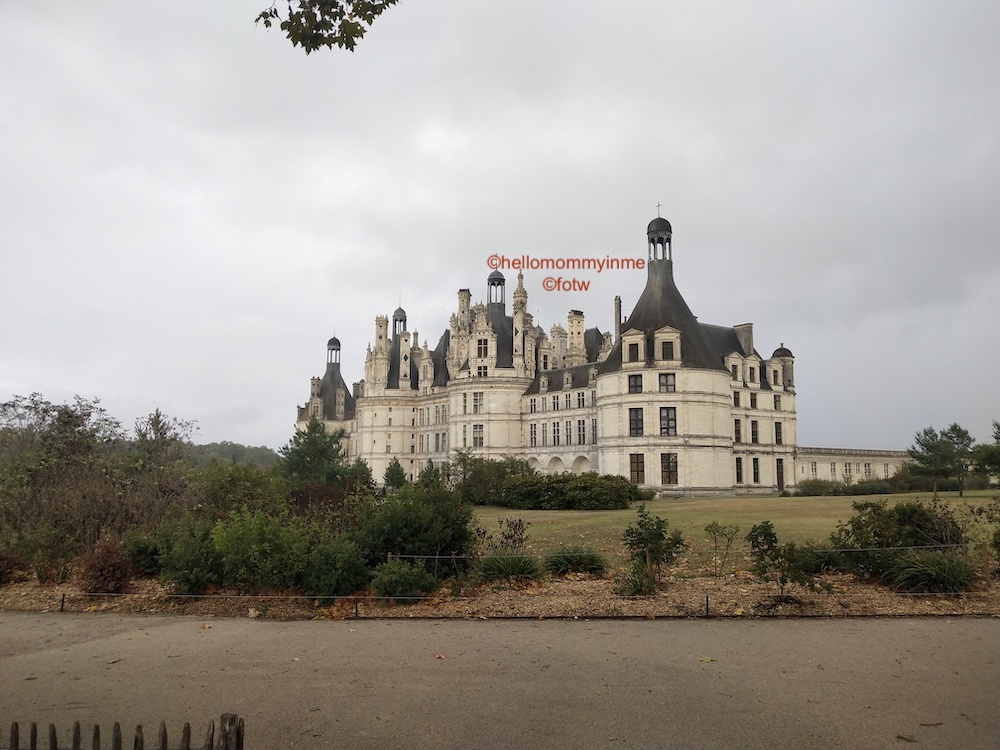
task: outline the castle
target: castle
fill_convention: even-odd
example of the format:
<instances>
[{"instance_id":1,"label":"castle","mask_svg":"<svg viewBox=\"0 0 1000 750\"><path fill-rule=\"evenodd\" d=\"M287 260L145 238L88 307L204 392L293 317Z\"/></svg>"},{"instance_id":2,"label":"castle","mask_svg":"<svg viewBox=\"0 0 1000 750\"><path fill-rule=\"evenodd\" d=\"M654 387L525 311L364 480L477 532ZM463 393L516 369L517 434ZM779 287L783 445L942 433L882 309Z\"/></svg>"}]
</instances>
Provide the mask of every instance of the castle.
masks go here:
<instances>
[{"instance_id":1,"label":"castle","mask_svg":"<svg viewBox=\"0 0 1000 750\"><path fill-rule=\"evenodd\" d=\"M592 471L625 476L640 485L670 495L709 495L790 490L801 479L883 478L895 473L907 455L903 452L800 448L797 443L794 356L782 343L766 358L755 349L753 324L722 326L698 322L676 286L673 277L672 226L659 216L647 225L647 282L629 317L622 319L620 297L615 299L615 331L586 328L584 312L570 310L565 328L556 323L547 335L528 311L528 295L520 272L508 314L505 276L494 270L487 278L487 302L473 304L470 289L459 289L457 310L434 347L409 330L404 309L375 320L375 339L366 352L364 379L348 389L340 371L340 340L329 339L325 376L311 379L310 400L298 410L296 427L302 430L312 417L322 421L328 431L344 428L347 456L365 460L378 480L395 457L412 480L428 462L443 463L454 449L467 449L482 457L516 456L543 473Z\"/></svg>"}]
</instances>

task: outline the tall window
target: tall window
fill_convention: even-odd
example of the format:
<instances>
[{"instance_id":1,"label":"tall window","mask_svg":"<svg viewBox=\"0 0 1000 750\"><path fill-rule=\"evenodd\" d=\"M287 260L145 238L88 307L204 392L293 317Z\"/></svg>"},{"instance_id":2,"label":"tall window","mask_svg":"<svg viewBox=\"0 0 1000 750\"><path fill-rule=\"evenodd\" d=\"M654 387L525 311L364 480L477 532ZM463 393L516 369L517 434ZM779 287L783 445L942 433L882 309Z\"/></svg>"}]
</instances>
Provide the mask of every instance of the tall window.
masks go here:
<instances>
[{"instance_id":1,"label":"tall window","mask_svg":"<svg viewBox=\"0 0 1000 750\"><path fill-rule=\"evenodd\" d=\"M593 418L591 421L591 432L592 438L591 442L595 445L598 441L597 419Z\"/></svg>"},{"instance_id":2,"label":"tall window","mask_svg":"<svg viewBox=\"0 0 1000 750\"><path fill-rule=\"evenodd\" d=\"M462 425L462 444L463 448L468 447L467 438L467 425Z\"/></svg>"},{"instance_id":3,"label":"tall window","mask_svg":"<svg viewBox=\"0 0 1000 750\"><path fill-rule=\"evenodd\" d=\"M630 454L630 480L636 484L643 484L645 480L644 477L644 454Z\"/></svg>"},{"instance_id":4,"label":"tall window","mask_svg":"<svg viewBox=\"0 0 1000 750\"><path fill-rule=\"evenodd\" d=\"M559 410L559 398L558 394L552 396L552 410L554 411Z\"/></svg>"},{"instance_id":5,"label":"tall window","mask_svg":"<svg viewBox=\"0 0 1000 750\"><path fill-rule=\"evenodd\" d=\"M674 360L674 342L670 341L663 341L662 344L661 358L664 360Z\"/></svg>"},{"instance_id":6,"label":"tall window","mask_svg":"<svg viewBox=\"0 0 1000 750\"><path fill-rule=\"evenodd\" d=\"M580 419L577 423L577 441L579 445L586 445L586 419Z\"/></svg>"},{"instance_id":7,"label":"tall window","mask_svg":"<svg viewBox=\"0 0 1000 750\"><path fill-rule=\"evenodd\" d=\"M818 464L816 461L812 461L810 467L810 472L811 478L815 479L818 478Z\"/></svg>"},{"instance_id":8,"label":"tall window","mask_svg":"<svg viewBox=\"0 0 1000 750\"><path fill-rule=\"evenodd\" d=\"M774 411L781 411L781 395L774 395L773 397Z\"/></svg>"},{"instance_id":9,"label":"tall window","mask_svg":"<svg viewBox=\"0 0 1000 750\"><path fill-rule=\"evenodd\" d=\"M478 365L477 368L477 377L488 377L488 367L485 365Z\"/></svg>"},{"instance_id":10,"label":"tall window","mask_svg":"<svg viewBox=\"0 0 1000 750\"><path fill-rule=\"evenodd\" d=\"M552 422L552 442L553 446L560 446L560 422Z\"/></svg>"},{"instance_id":11,"label":"tall window","mask_svg":"<svg viewBox=\"0 0 1000 750\"><path fill-rule=\"evenodd\" d=\"M886 463L884 465L884 478L889 480L890 476L890 464Z\"/></svg>"},{"instance_id":12,"label":"tall window","mask_svg":"<svg viewBox=\"0 0 1000 750\"><path fill-rule=\"evenodd\" d=\"M543 423L541 427L542 427L542 443L541 443L543 447L548 445L548 434L547 430L548 426L547 423Z\"/></svg>"},{"instance_id":13,"label":"tall window","mask_svg":"<svg viewBox=\"0 0 1000 750\"><path fill-rule=\"evenodd\" d=\"M731 379L735 381L739 381L738 365L734 364L731 367Z\"/></svg>"},{"instance_id":14,"label":"tall window","mask_svg":"<svg viewBox=\"0 0 1000 750\"><path fill-rule=\"evenodd\" d=\"M479 414L484 413L484 392L473 392L473 414Z\"/></svg>"},{"instance_id":15,"label":"tall window","mask_svg":"<svg viewBox=\"0 0 1000 750\"><path fill-rule=\"evenodd\" d=\"M440 449L440 434L435 432L434 437L434 451L439 453Z\"/></svg>"},{"instance_id":16,"label":"tall window","mask_svg":"<svg viewBox=\"0 0 1000 750\"><path fill-rule=\"evenodd\" d=\"M758 422L755 420L751 420L751 443L755 444L759 443L759 439Z\"/></svg>"},{"instance_id":17,"label":"tall window","mask_svg":"<svg viewBox=\"0 0 1000 750\"><path fill-rule=\"evenodd\" d=\"M639 361L639 343L630 343L628 346L628 361L633 362Z\"/></svg>"},{"instance_id":18,"label":"tall window","mask_svg":"<svg viewBox=\"0 0 1000 750\"><path fill-rule=\"evenodd\" d=\"M776 422L774 425L775 433L774 433L776 445L783 445L782 423Z\"/></svg>"},{"instance_id":19,"label":"tall window","mask_svg":"<svg viewBox=\"0 0 1000 750\"><path fill-rule=\"evenodd\" d=\"M756 368L752 366L748 368L749 378L749 382L756 382Z\"/></svg>"},{"instance_id":20,"label":"tall window","mask_svg":"<svg viewBox=\"0 0 1000 750\"><path fill-rule=\"evenodd\" d=\"M734 443L742 443L742 424L740 419L734 419Z\"/></svg>"},{"instance_id":21,"label":"tall window","mask_svg":"<svg viewBox=\"0 0 1000 750\"><path fill-rule=\"evenodd\" d=\"M565 421L565 441L566 445L572 445L572 421Z\"/></svg>"},{"instance_id":22,"label":"tall window","mask_svg":"<svg viewBox=\"0 0 1000 750\"><path fill-rule=\"evenodd\" d=\"M831 462L830 465L830 474L831 480L835 480L836 478L836 462Z\"/></svg>"},{"instance_id":23,"label":"tall window","mask_svg":"<svg viewBox=\"0 0 1000 750\"><path fill-rule=\"evenodd\" d=\"M749 395L750 397L750 409L757 409L757 393L752 391Z\"/></svg>"},{"instance_id":24,"label":"tall window","mask_svg":"<svg viewBox=\"0 0 1000 750\"><path fill-rule=\"evenodd\" d=\"M529 401L529 412L533 414L537 412L537 404L535 398L531 398Z\"/></svg>"},{"instance_id":25,"label":"tall window","mask_svg":"<svg viewBox=\"0 0 1000 750\"><path fill-rule=\"evenodd\" d=\"M571 393L566 393L564 397L564 408L568 410L572 408L571 397Z\"/></svg>"},{"instance_id":26,"label":"tall window","mask_svg":"<svg viewBox=\"0 0 1000 750\"><path fill-rule=\"evenodd\" d=\"M596 390L593 390L589 393L591 393L591 405L592 407L596 407Z\"/></svg>"},{"instance_id":27,"label":"tall window","mask_svg":"<svg viewBox=\"0 0 1000 750\"><path fill-rule=\"evenodd\" d=\"M755 457L752 459L752 463L753 483L760 483L759 459Z\"/></svg>"},{"instance_id":28,"label":"tall window","mask_svg":"<svg viewBox=\"0 0 1000 750\"><path fill-rule=\"evenodd\" d=\"M852 467L850 462L844 462L844 474L845 478L850 477L852 473Z\"/></svg>"},{"instance_id":29,"label":"tall window","mask_svg":"<svg viewBox=\"0 0 1000 750\"><path fill-rule=\"evenodd\" d=\"M530 442L530 447L537 447L537 424L533 423L529 426Z\"/></svg>"},{"instance_id":30,"label":"tall window","mask_svg":"<svg viewBox=\"0 0 1000 750\"><path fill-rule=\"evenodd\" d=\"M473 424L473 448L482 447L484 446L484 424Z\"/></svg>"},{"instance_id":31,"label":"tall window","mask_svg":"<svg viewBox=\"0 0 1000 750\"><path fill-rule=\"evenodd\" d=\"M743 461L741 457L737 457L735 460L735 464L736 484L743 484Z\"/></svg>"},{"instance_id":32,"label":"tall window","mask_svg":"<svg viewBox=\"0 0 1000 750\"><path fill-rule=\"evenodd\" d=\"M733 406L738 408L740 405L740 392L734 390L733 395Z\"/></svg>"},{"instance_id":33,"label":"tall window","mask_svg":"<svg viewBox=\"0 0 1000 750\"><path fill-rule=\"evenodd\" d=\"M677 428L676 407L660 407L660 436L677 436Z\"/></svg>"},{"instance_id":34,"label":"tall window","mask_svg":"<svg viewBox=\"0 0 1000 750\"><path fill-rule=\"evenodd\" d=\"M463 392L462 397L462 413L465 414L467 413L468 401L468 394Z\"/></svg>"},{"instance_id":35,"label":"tall window","mask_svg":"<svg viewBox=\"0 0 1000 750\"><path fill-rule=\"evenodd\" d=\"M674 485L678 484L678 453L661 453L661 483L664 485Z\"/></svg>"},{"instance_id":36,"label":"tall window","mask_svg":"<svg viewBox=\"0 0 1000 750\"><path fill-rule=\"evenodd\" d=\"M489 350L489 343L488 339L483 338L479 338L477 341L477 358L484 358L488 356Z\"/></svg>"},{"instance_id":37,"label":"tall window","mask_svg":"<svg viewBox=\"0 0 1000 750\"><path fill-rule=\"evenodd\" d=\"M864 476L866 480L871 479L871 463L866 462L864 465Z\"/></svg>"},{"instance_id":38,"label":"tall window","mask_svg":"<svg viewBox=\"0 0 1000 750\"><path fill-rule=\"evenodd\" d=\"M643 408L629 408L629 433L631 437L643 436Z\"/></svg>"},{"instance_id":39,"label":"tall window","mask_svg":"<svg viewBox=\"0 0 1000 750\"><path fill-rule=\"evenodd\" d=\"M772 385L779 385L779 369L772 369Z\"/></svg>"},{"instance_id":40,"label":"tall window","mask_svg":"<svg viewBox=\"0 0 1000 750\"><path fill-rule=\"evenodd\" d=\"M642 374L628 375L628 392L633 394L642 392Z\"/></svg>"},{"instance_id":41,"label":"tall window","mask_svg":"<svg viewBox=\"0 0 1000 750\"><path fill-rule=\"evenodd\" d=\"M586 405L586 399L585 392L581 390L577 392L577 408L584 408Z\"/></svg>"},{"instance_id":42,"label":"tall window","mask_svg":"<svg viewBox=\"0 0 1000 750\"><path fill-rule=\"evenodd\" d=\"M659 388L660 392L676 392L676 373L661 373L659 376Z\"/></svg>"},{"instance_id":43,"label":"tall window","mask_svg":"<svg viewBox=\"0 0 1000 750\"><path fill-rule=\"evenodd\" d=\"M542 369L544 370L548 370L549 368L549 358L547 354L542 355Z\"/></svg>"}]
</instances>

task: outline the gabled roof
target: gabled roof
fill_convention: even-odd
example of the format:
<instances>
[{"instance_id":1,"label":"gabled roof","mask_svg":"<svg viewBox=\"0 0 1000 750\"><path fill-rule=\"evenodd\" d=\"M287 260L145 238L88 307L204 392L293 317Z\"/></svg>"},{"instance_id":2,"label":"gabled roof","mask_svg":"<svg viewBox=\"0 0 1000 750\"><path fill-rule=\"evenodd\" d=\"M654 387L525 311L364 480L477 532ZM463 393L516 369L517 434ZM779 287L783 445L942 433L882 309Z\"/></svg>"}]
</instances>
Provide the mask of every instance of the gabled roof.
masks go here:
<instances>
[{"instance_id":1,"label":"gabled roof","mask_svg":"<svg viewBox=\"0 0 1000 750\"><path fill-rule=\"evenodd\" d=\"M583 388L590 386L589 372L595 363L589 363L572 367L555 370L548 370L537 372L534 379L525 391L523 395L538 395L541 377L548 376L548 385L544 395L564 390L565 373L571 373L571 383L565 390Z\"/></svg>"}]
</instances>

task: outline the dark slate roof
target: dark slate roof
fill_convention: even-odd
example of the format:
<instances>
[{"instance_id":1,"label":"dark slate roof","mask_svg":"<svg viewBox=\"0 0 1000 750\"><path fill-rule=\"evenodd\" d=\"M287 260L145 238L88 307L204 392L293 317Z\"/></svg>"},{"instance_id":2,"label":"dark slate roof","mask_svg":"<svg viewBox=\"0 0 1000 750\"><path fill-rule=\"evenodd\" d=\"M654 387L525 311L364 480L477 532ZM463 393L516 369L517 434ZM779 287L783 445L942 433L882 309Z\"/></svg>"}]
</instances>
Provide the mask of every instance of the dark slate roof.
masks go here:
<instances>
[{"instance_id":1,"label":"dark slate roof","mask_svg":"<svg viewBox=\"0 0 1000 750\"><path fill-rule=\"evenodd\" d=\"M733 328L708 324L701 324L704 331L721 358L733 353L743 356L742 348L735 330ZM773 390L766 376L763 365L764 360L756 349L752 353L762 360L758 379L761 390Z\"/></svg>"},{"instance_id":2,"label":"dark slate roof","mask_svg":"<svg viewBox=\"0 0 1000 750\"><path fill-rule=\"evenodd\" d=\"M434 376L432 385L436 387L447 385L450 379L447 366L447 354L450 342L450 330L445 330L435 348L431 353L431 357L434 368Z\"/></svg>"},{"instance_id":3,"label":"dark slate roof","mask_svg":"<svg viewBox=\"0 0 1000 750\"><path fill-rule=\"evenodd\" d=\"M659 233L663 231L672 234L672 228L668 220L661 217L657 217L650 222L647 228L647 234Z\"/></svg>"},{"instance_id":4,"label":"dark slate roof","mask_svg":"<svg viewBox=\"0 0 1000 750\"><path fill-rule=\"evenodd\" d=\"M586 329L584 333L584 343L587 362L597 362L604 339L603 333L597 327Z\"/></svg>"},{"instance_id":5,"label":"dark slate roof","mask_svg":"<svg viewBox=\"0 0 1000 750\"><path fill-rule=\"evenodd\" d=\"M497 342L497 350L496 367L501 368L513 368L513 318L505 314L504 304L498 303L490 303L487 307L487 314L490 325L496 336Z\"/></svg>"},{"instance_id":6,"label":"dark slate roof","mask_svg":"<svg viewBox=\"0 0 1000 750\"><path fill-rule=\"evenodd\" d=\"M590 383L589 373L593 363L555 370L547 370L537 372L534 379L525 391L523 395L538 395L541 376L548 376L548 386L544 395L564 390L564 374L567 372L571 373L571 384L566 390L588 387Z\"/></svg>"},{"instance_id":7,"label":"dark slate roof","mask_svg":"<svg viewBox=\"0 0 1000 750\"><path fill-rule=\"evenodd\" d=\"M390 345L389 358L389 369L386 388L390 389L400 389L400 336L394 336ZM411 356L406 364L409 367L410 387L411 391L419 388L419 375L418 370Z\"/></svg>"},{"instance_id":8,"label":"dark slate roof","mask_svg":"<svg viewBox=\"0 0 1000 750\"><path fill-rule=\"evenodd\" d=\"M341 374L339 363L327 363L326 370L320 386L320 396L323 402L324 419L335 420L335 394L337 389L342 387L345 391L344 419L354 419L356 403L351 390L346 384Z\"/></svg>"},{"instance_id":9,"label":"dark slate roof","mask_svg":"<svg viewBox=\"0 0 1000 750\"><path fill-rule=\"evenodd\" d=\"M623 333L632 329L643 331L647 338L647 363L652 364L654 332L667 325L680 331L682 343L681 347L682 365L688 367L725 370L725 364L719 352L712 344L702 325L698 322L677 288L673 278L672 261L668 260L649 261L646 286L628 319L621 326ZM615 344L608 358L601 366L601 372L612 372L620 369L622 358L620 338Z\"/></svg>"},{"instance_id":10,"label":"dark slate roof","mask_svg":"<svg viewBox=\"0 0 1000 750\"><path fill-rule=\"evenodd\" d=\"M795 358L791 351L782 344L778 349L776 349L772 355L772 358L784 357L791 358Z\"/></svg>"}]
</instances>

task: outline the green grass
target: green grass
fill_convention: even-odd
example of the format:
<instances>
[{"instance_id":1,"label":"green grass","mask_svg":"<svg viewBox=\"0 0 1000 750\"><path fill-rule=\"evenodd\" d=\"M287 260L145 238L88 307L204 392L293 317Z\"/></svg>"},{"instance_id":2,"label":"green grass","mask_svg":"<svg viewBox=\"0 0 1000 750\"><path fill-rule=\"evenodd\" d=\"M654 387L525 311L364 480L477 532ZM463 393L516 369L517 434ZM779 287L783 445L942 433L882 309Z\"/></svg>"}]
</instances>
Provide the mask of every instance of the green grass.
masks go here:
<instances>
[{"instance_id":1,"label":"green grass","mask_svg":"<svg viewBox=\"0 0 1000 750\"><path fill-rule=\"evenodd\" d=\"M888 499L890 505L909 499L931 500L931 492L910 494L845 497L805 497L751 496L707 498L659 499L646 503L649 512L667 519L671 528L680 528L691 549L681 557L679 568L693 574L710 565L712 554L711 543L704 529L712 521L739 524L740 532L731 555L728 569L744 568L744 553L748 547L742 539L752 525L765 520L771 521L782 543L825 540L838 524L852 515L852 501ZM507 508L477 507L475 512L480 525L492 529L502 517L520 517L529 523L526 550L541 557L564 546L587 546L599 551L606 557L612 569L623 567L625 558L621 535L627 525L635 521L636 509L603 511L516 511ZM965 500L972 504L986 504L997 492L993 491L966 492ZM961 507L963 501L955 493L938 493L942 500Z\"/></svg>"}]
</instances>

